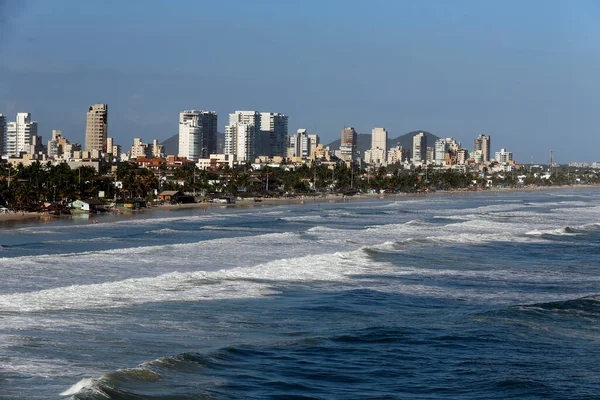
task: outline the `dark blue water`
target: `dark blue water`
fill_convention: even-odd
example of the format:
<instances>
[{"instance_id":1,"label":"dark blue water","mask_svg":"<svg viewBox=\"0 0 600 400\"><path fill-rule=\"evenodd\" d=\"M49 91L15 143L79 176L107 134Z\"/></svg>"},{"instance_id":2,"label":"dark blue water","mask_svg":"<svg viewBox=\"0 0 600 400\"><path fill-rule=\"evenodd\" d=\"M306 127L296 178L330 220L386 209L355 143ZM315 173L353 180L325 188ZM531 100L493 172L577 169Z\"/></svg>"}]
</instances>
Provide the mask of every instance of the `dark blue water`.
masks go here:
<instances>
[{"instance_id":1,"label":"dark blue water","mask_svg":"<svg viewBox=\"0 0 600 400\"><path fill-rule=\"evenodd\" d=\"M0 232L0 399L277 399L281 398L316 399L536 399L597 398L600 391L600 189L579 189L548 192L503 192L399 198L238 209L214 208L147 213L123 217L101 216L97 225L78 219L6 226Z\"/></svg>"}]
</instances>

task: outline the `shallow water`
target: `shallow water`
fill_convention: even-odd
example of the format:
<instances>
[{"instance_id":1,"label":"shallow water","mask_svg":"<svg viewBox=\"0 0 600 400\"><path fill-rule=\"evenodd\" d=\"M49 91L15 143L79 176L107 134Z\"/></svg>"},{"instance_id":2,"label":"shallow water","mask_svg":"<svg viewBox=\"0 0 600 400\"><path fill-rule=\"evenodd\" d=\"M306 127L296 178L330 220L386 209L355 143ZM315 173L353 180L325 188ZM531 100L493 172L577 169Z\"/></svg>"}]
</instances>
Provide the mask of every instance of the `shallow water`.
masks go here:
<instances>
[{"instance_id":1,"label":"shallow water","mask_svg":"<svg viewBox=\"0 0 600 400\"><path fill-rule=\"evenodd\" d=\"M135 215L122 220L110 215L99 216L97 225L81 219L60 220L0 229L0 399L125 399L404 398L419 399L596 398L600 388L600 322L600 189L580 189L549 192L499 192L235 209L193 209Z\"/></svg>"}]
</instances>

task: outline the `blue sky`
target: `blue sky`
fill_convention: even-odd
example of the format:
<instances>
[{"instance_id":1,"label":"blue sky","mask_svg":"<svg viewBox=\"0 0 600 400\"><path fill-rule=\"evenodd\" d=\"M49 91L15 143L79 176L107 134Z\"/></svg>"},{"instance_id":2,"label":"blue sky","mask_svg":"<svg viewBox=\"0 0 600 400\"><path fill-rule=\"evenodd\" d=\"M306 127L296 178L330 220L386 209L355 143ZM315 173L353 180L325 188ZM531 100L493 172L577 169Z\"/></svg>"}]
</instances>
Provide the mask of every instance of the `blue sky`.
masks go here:
<instances>
[{"instance_id":1,"label":"blue sky","mask_svg":"<svg viewBox=\"0 0 600 400\"><path fill-rule=\"evenodd\" d=\"M281 112L289 115L290 133L305 127L326 142L337 139L343 126L353 126L361 133L369 133L373 127L385 127L392 138L413 130L427 130L441 137L454 137L471 150L473 138L481 132L492 136L492 152L505 148L514 152L517 162L547 162L552 148L557 161L600 161L600 129L597 121L600 105L600 2L594 0L460 1L383 1L286 0L154 1L0 0L0 111L12 120L17 111L29 111L39 123L39 131L46 141L52 129L60 129L72 141L84 143L86 107L94 103L109 103L109 135L127 149L135 136L149 142L155 137L163 140L177 132L179 111L192 108L218 111L220 132L224 130L229 113L239 109Z\"/></svg>"}]
</instances>

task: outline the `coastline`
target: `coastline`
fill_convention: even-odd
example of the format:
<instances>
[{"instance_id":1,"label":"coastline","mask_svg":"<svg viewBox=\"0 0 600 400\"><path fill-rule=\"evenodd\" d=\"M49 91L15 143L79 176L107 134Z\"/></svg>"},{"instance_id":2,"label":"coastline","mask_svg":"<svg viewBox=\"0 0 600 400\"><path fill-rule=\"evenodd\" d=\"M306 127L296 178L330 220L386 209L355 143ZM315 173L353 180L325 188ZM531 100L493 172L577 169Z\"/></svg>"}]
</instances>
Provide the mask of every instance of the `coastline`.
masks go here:
<instances>
[{"instance_id":1,"label":"coastline","mask_svg":"<svg viewBox=\"0 0 600 400\"><path fill-rule=\"evenodd\" d=\"M240 200L230 204L217 204L205 202L181 204L166 204L154 206L137 211L120 213L124 216L130 216L135 213L140 212L146 215L158 211L173 211L187 209L202 209L206 211L210 209L229 208L248 208L311 203L327 203L353 201L373 199L414 198L447 195L463 195L489 193L546 191L553 191L573 189L600 188L600 185L579 185L577 186L559 186L516 188L502 188L485 190L439 191L424 193L399 193L377 194L361 194L350 196L327 194L323 196L311 196L292 198L264 198L257 202L253 200ZM56 216L35 212L18 212L14 213L0 213L0 229L8 228L20 223L45 222L71 218L71 215ZM90 215L90 222L97 222L94 215Z\"/></svg>"}]
</instances>

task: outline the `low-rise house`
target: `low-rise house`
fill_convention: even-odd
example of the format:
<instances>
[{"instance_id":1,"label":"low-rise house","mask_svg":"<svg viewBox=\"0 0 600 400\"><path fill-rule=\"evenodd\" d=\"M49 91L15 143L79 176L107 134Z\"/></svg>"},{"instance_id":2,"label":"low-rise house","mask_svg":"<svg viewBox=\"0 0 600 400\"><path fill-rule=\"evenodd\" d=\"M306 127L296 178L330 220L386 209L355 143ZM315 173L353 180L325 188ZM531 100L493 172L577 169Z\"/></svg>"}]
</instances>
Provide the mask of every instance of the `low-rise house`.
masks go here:
<instances>
[{"instance_id":1,"label":"low-rise house","mask_svg":"<svg viewBox=\"0 0 600 400\"><path fill-rule=\"evenodd\" d=\"M84 200L76 200L70 203L69 202L69 207L75 211L86 212L92 213L105 211L105 205L102 201L94 199L88 199Z\"/></svg>"},{"instance_id":2,"label":"low-rise house","mask_svg":"<svg viewBox=\"0 0 600 400\"><path fill-rule=\"evenodd\" d=\"M194 203L195 201L194 197L190 195L186 195L179 191L163 191L157 195L157 199L161 201L173 203Z\"/></svg>"}]
</instances>

